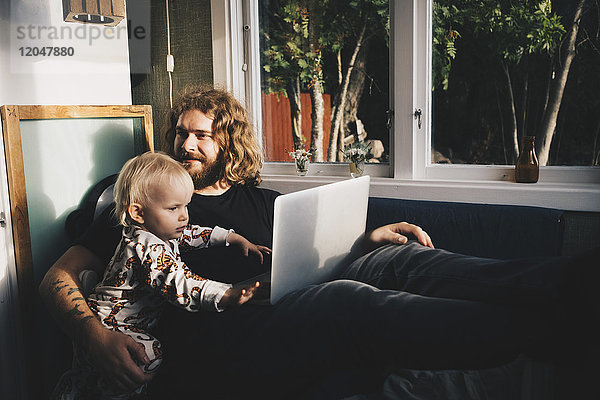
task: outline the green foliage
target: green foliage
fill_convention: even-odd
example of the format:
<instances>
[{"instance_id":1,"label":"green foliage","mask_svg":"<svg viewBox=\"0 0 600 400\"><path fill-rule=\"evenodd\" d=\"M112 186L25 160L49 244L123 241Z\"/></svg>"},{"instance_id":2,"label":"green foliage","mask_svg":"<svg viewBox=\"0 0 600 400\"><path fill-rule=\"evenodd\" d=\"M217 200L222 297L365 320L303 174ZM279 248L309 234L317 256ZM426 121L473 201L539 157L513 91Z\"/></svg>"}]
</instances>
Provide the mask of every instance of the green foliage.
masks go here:
<instances>
[{"instance_id":1,"label":"green foliage","mask_svg":"<svg viewBox=\"0 0 600 400\"><path fill-rule=\"evenodd\" d=\"M263 46L261 63L265 72L269 73L267 78L263 85L263 90L267 93L281 93L287 95L286 87L287 83L299 77L302 88L305 89L315 84L323 84L321 46L318 41L311 39L310 29L318 30L319 26L311 27L316 22L312 12L308 7L311 2L299 0L285 0L281 1L263 1L262 4L268 21L263 21L262 26L274 26L278 29L261 30Z\"/></svg>"},{"instance_id":2,"label":"green foliage","mask_svg":"<svg viewBox=\"0 0 600 400\"><path fill-rule=\"evenodd\" d=\"M344 148L343 153L346 160L353 162L362 162L372 158L372 152L370 146L363 142L354 142Z\"/></svg>"},{"instance_id":3,"label":"green foliage","mask_svg":"<svg viewBox=\"0 0 600 400\"><path fill-rule=\"evenodd\" d=\"M433 47L434 59L433 84L434 88L440 86L447 91L452 62L460 48L457 41L464 36L468 36L487 44L492 53L513 64L519 64L525 55L541 54L552 55L557 49L565 32L560 16L552 12L552 0L435 0L433 11Z\"/></svg>"},{"instance_id":4,"label":"green foliage","mask_svg":"<svg viewBox=\"0 0 600 400\"><path fill-rule=\"evenodd\" d=\"M262 16L261 27L261 62L264 71L269 73L263 81L263 90L267 93L286 93L286 83L299 76L302 90L306 90L316 84L325 85L324 69L335 71L336 65L324 66L325 54L334 59L332 55L345 48L354 46L361 26L366 23L370 34L375 30L385 29L386 38L389 37L389 0L355 0L351 1L341 0L263 0L259 2Z\"/></svg>"}]
</instances>

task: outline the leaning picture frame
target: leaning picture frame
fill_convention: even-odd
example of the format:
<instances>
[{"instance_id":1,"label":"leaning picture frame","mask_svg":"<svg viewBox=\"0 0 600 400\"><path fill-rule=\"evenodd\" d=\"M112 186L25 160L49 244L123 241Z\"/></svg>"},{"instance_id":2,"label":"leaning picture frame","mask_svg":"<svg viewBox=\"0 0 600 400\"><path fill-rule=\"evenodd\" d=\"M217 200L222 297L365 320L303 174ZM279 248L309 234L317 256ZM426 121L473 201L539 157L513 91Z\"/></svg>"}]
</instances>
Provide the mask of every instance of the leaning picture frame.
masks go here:
<instances>
[{"instance_id":1,"label":"leaning picture frame","mask_svg":"<svg viewBox=\"0 0 600 400\"><path fill-rule=\"evenodd\" d=\"M64 222L68 214L78 207L86 191L102 178L118 172L126 160L145 151L154 151L154 140L151 105L4 105L0 107L9 205L9 214L6 218L11 228L20 321L19 326L29 390L35 393L40 390L34 383L52 367L51 362L40 360L40 329L44 330L43 321L49 318L47 314L42 312L36 287L47 270L69 245L64 232Z\"/></svg>"}]
</instances>

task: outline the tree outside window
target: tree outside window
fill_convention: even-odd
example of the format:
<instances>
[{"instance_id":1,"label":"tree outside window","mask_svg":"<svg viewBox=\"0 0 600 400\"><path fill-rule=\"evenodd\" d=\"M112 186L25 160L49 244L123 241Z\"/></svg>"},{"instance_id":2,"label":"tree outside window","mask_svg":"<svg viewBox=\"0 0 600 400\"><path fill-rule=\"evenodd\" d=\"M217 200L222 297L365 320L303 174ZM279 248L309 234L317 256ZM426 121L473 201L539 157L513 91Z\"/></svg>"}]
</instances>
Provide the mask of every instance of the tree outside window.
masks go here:
<instances>
[{"instance_id":1,"label":"tree outside window","mask_svg":"<svg viewBox=\"0 0 600 400\"><path fill-rule=\"evenodd\" d=\"M261 65L262 69L261 80L263 96L263 133L267 148L272 149L271 142L287 143L295 148L310 148L313 162L330 162L343 161L343 148L355 142L366 142L375 150L374 162L386 161L388 156L389 136L386 120L386 112L389 107L388 77L389 73L388 45L389 41L389 5L387 0L327 1L299 0L261 0L259 4ZM275 151L267 151L269 161L290 161L280 156L289 150L280 148ZM288 109L272 105L283 101L289 104L289 115L284 115ZM276 126L285 118L290 123L289 127Z\"/></svg>"},{"instance_id":2,"label":"tree outside window","mask_svg":"<svg viewBox=\"0 0 600 400\"><path fill-rule=\"evenodd\" d=\"M539 165L600 165L600 99L595 88L600 87L600 47L598 2L590 0L519 1L503 0L435 0L433 10L433 161L463 164L513 164L518 156L521 136L535 136Z\"/></svg>"}]
</instances>

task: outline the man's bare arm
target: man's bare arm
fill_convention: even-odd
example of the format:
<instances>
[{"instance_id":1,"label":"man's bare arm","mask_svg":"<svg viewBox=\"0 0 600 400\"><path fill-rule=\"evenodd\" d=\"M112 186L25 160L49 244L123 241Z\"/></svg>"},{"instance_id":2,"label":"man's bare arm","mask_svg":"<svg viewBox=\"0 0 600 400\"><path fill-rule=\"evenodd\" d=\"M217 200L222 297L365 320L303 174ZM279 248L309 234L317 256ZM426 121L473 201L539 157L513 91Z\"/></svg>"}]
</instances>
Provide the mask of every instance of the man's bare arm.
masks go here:
<instances>
[{"instance_id":1,"label":"man's bare arm","mask_svg":"<svg viewBox=\"0 0 600 400\"><path fill-rule=\"evenodd\" d=\"M83 246L76 245L68 249L47 272L39 288L40 295L62 330L87 350L96 366L119 388L126 392L133 390L151 379L151 375L144 374L132 357L145 363L149 361L142 347L127 335L106 329L90 310L81 291L81 283L78 277L82 270L90 269L95 270L99 276L103 276L104 266L98 258Z\"/></svg>"},{"instance_id":2,"label":"man's bare arm","mask_svg":"<svg viewBox=\"0 0 600 400\"><path fill-rule=\"evenodd\" d=\"M74 339L78 339L86 326L97 324L101 326L100 322L95 319L94 315L88 306L80 290L79 273L86 269L93 269L102 277L103 267L99 259L92 253L82 246L73 246L66 251L47 272L39 287L39 294L64 332Z\"/></svg>"}]
</instances>

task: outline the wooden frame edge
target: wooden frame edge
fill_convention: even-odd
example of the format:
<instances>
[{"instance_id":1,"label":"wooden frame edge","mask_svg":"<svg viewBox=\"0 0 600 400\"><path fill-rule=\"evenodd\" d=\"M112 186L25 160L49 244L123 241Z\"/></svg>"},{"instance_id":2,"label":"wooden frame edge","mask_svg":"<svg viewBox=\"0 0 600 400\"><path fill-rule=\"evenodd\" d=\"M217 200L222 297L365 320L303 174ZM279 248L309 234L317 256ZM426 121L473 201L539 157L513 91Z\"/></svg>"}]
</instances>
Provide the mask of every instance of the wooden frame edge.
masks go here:
<instances>
[{"instance_id":1,"label":"wooden frame edge","mask_svg":"<svg viewBox=\"0 0 600 400\"><path fill-rule=\"evenodd\" d=\"M15 264L26 268L16 268L19 290L19 298L23 312L28 312L31 305L31 300L33 293L32 289L34 285L28 211L22 150L20 126L20 107L11 105L2 106L2 121L4 145L8 183L9 200L12 224L13 243L19 243L19 246L15 246Z\"/></svg>"}]
</instances>

